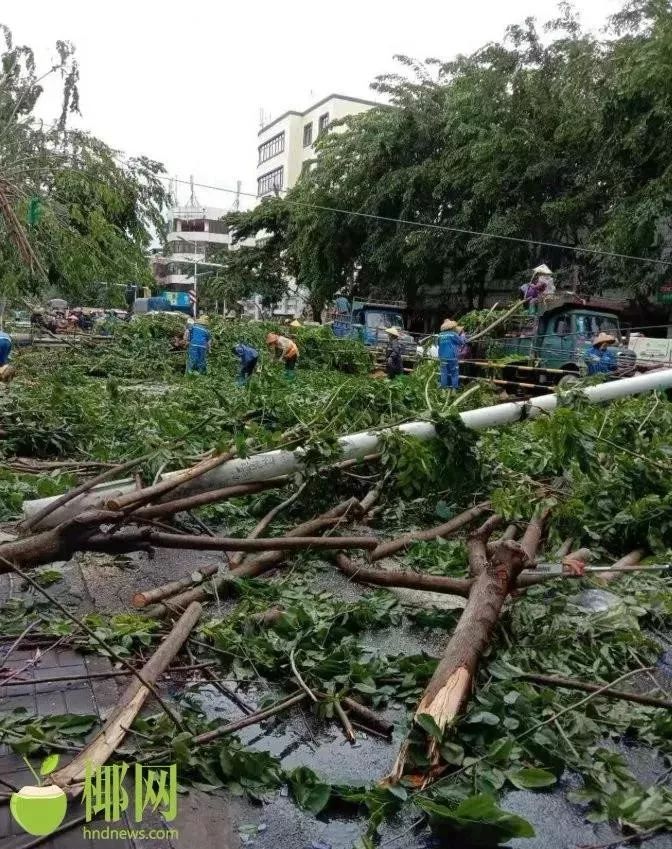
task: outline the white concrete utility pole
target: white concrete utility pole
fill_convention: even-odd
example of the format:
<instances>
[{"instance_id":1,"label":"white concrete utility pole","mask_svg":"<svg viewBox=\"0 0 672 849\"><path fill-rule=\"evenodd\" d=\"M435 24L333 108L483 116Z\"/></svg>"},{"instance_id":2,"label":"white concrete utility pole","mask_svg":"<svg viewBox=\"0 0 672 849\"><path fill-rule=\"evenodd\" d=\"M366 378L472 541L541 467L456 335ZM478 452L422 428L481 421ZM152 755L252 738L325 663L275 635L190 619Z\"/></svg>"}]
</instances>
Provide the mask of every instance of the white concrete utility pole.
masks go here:
<instances>
[{"instance_id":1,"label":"white concrete utility pole","mask_svg":"<svg viewBox=\"0 0 672 849\"><path fill-rule=\"evenodd\" d=\"M264 481L280 476L293 474L302 468L304 449L298 448L292 451L278 450L263 453L244 459L233 459L171 492L171 499L241 483ZM478 430L514 423L523 418L532 418L555 409L558 403L558 395L548 394L522 402L505 403L467 411L459 414L463 423L468 429ZM591 403L608 402L629 396L672 387L672 369L664 369L633 377L608 382L583 389L585 395ZM62 508L51 513L39 527L51 527L85 510L102 505L105 500L134 489L135 482L129 479L100 486L74 499ZM341 437L339 441L343 460L359 458L378 451L382 431L361 432ZM423 440L436 438L435 427L429 422L411 422L387 430L396 430ZM23 502L24 517L29 518L55 499L52 497Z\"/></svg>"}]
</instances>

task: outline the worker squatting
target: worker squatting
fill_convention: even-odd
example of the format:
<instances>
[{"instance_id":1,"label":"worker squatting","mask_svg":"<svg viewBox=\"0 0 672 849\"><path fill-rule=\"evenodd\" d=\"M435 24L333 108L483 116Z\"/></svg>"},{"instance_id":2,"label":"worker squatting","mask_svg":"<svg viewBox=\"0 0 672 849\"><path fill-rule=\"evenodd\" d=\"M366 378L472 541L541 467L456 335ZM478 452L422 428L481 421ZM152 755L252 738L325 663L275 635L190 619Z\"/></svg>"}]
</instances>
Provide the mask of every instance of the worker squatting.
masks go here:
<instances>
[{"instance_id":1,"label":"worker squatting","mask_svg":"<svg viewBox=\"0 0 672 849\"><path fill-rule=\"evenodd\" d=\"M205 373L207 369L207 358L211 349L212 339L209 329L209 320L207 316L202 316L197 319L188 319L185 334L187 345L187 373ZM299 348L292 339L277 333L267 333L266 343L270 353L284 364L284 372L287 380L292 381L295 375L295 370L299 355ZM241 386L246 384L256 369L259 359L259 351L251 346L243 343L239 343L232 348L232 352L239 361L240 369L236 381L237 385Z\"/></svg>"}]
</instances>

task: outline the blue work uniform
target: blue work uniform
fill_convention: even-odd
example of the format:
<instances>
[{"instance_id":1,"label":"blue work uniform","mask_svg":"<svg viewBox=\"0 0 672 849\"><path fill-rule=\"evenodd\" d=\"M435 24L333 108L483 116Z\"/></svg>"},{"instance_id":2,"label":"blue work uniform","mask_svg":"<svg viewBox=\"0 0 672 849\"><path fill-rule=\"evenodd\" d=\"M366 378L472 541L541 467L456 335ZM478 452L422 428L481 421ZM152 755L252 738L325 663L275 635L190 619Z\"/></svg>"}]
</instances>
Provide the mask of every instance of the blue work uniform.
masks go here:
<instances>
[{"instance_id":1,"label":"blue work uniform","mask_svg":"<svg viewBox=\"0 0 672 849\"><path fill-rule=\"evenodd\" d=\"M187 372L197 372L205 374L207 369L207 354L211 337L210 333L206 327L196 323L189 329L188 346Z\"/></svg>"},{"instance_id":2,"label":"blue work uniform","mask_svg":"<svg viewBox=\"0 0 672 849\"><path fill-rule=\"evenodd\" d=\"M247 382L255 370L258 362L259 354L256 348L240 343L234 347L234 352L240 361L241 369L238 377L236 383L241 386Z\"/></svg>"},{"instance_id":3,"label":"blue work uniform","mask_svg":"<svg viewBox=\"0 0 672 849\"><path fill-rule=\"evenodd\" d=\"M8 333L0 331L0 366L6 365L8 361L12 346L12 339Z\"/></svg>"},{"instance_id":4,"label":"blue work uniform","mask_svg":"<svg viewBox=\"0 0 672 849\"><path fill-rule=\"evenodd\" d=\"M441 388L452 388L457 389L459 386L459 377L458 356L461 349L465 343L465 337L454 330L443 331L438 334L438 354L440 363L439 384Z\"/></svg>"},{"instance_id":5,"label":"blue work uniform","mask_svg":"<svg viewBox=\"0 0 672 849\"><path fill-rule=\"evenodd\" d=\"M594 345L587 349L584 357L588 370L588 375L592 375L604 373L609 373L616 370L617 362L616 353L608 347L602 349Z\"/></svg>"}]
</instances>

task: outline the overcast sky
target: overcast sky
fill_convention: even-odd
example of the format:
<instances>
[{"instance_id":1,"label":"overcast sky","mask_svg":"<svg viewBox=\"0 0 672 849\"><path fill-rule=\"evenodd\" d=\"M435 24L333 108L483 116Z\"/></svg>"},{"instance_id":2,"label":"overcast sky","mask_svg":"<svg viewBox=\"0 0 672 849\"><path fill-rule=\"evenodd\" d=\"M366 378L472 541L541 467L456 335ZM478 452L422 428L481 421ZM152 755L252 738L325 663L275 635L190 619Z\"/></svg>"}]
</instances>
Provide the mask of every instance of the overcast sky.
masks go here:
<instances>
[{"instance_id":1,"label":"overcast sky","mask_svg":"<svg viewBox=\"0 0 672 849\"><path fill-rule=\"evenodd\" d=\"M235 188L237 178L243 181L243 191L256 192L256 149L261 110L272 118L289 109L302 110L331 92L376 99L368 86L375 76L395 69L394 54L447 59L501 37L507 24L521 22L531 14L541 22L555 15L555 0L411 0L340 0L326 4L304 0L237 2L222 0L197 0L191 3L172 0L117 0L103 5L89 0L39 0L33 3L0 0L0 21L13 29L15 41L33 46L42 62L47 64L57 38L74 41L81 68L81 125L128 155L144 154L164 162L170 174L187 180L192 173L199 182ZM577 0L584 25L596 30L622 5L618 0ZM198 190L199 203L230 208L232 196ZM189 189L181 185L178 198L186 203Z\"/></svg>"}]
</instances>

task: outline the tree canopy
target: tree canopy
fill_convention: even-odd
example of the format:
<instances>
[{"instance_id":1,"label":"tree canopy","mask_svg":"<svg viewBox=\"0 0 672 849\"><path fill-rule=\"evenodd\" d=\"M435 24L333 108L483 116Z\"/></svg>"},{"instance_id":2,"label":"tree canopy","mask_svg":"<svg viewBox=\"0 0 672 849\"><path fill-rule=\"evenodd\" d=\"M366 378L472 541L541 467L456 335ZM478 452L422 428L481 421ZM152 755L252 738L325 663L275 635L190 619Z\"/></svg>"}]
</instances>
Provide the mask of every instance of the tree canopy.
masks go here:
<instances>
[{"instance_id":1,"label":"tree canopy","mask_svg":"<svg viewBox=\"0 0 672 849\"><path fill-rule=\"evenodd\" d=\"M575 246L657 260L671 258L672 173L669 157L672 129L672 4L667 0L636 0L611 19L603 38L584 31L571 5L560 3L558 17L540 29L532 18L508 28L502 40L448 62L397 57L403 73L380 76L371 86L391 103L352 117L318 141L318 159L283 199L272 199L274 221L263 223L273 236L266 257L309 288L315 309L343 288L371 296L406 297L412 306L453 309L482 305L487 294L516 290L536 264L546 262L574 285L591 292L617 289L645 297L670 275L671 266L570 249ZM257 210L230 217L235 233L251 234L264 215ZM264 275L257 256L256 277Z\"/></svg>"},{"instance_id":2,"label":"tree canopy","mask_svg":"<svg viewBox=\"0 0 672 849\"><path fill-rule=\"evenodd\" d=\"M48 68L39 71L31 47L15 44L9 29L0 25L4 46L0 55L0 274L0 295L18 296L38 291L48 285L69 297L89 300L100 296L100 282L121 283L131 280L152 282L145 252L155 232L163 229L161 211L168 199L161 177L165 172L162 165L144 157L126 159L92 135L69 127L69 117L79 112L78 69L74 48L68 41L56 43L56 57ZM43 92L44 79L54 77L61 89L61 109L52 124L37 119L36 107Z\"/></svg>"}]
</instances>

